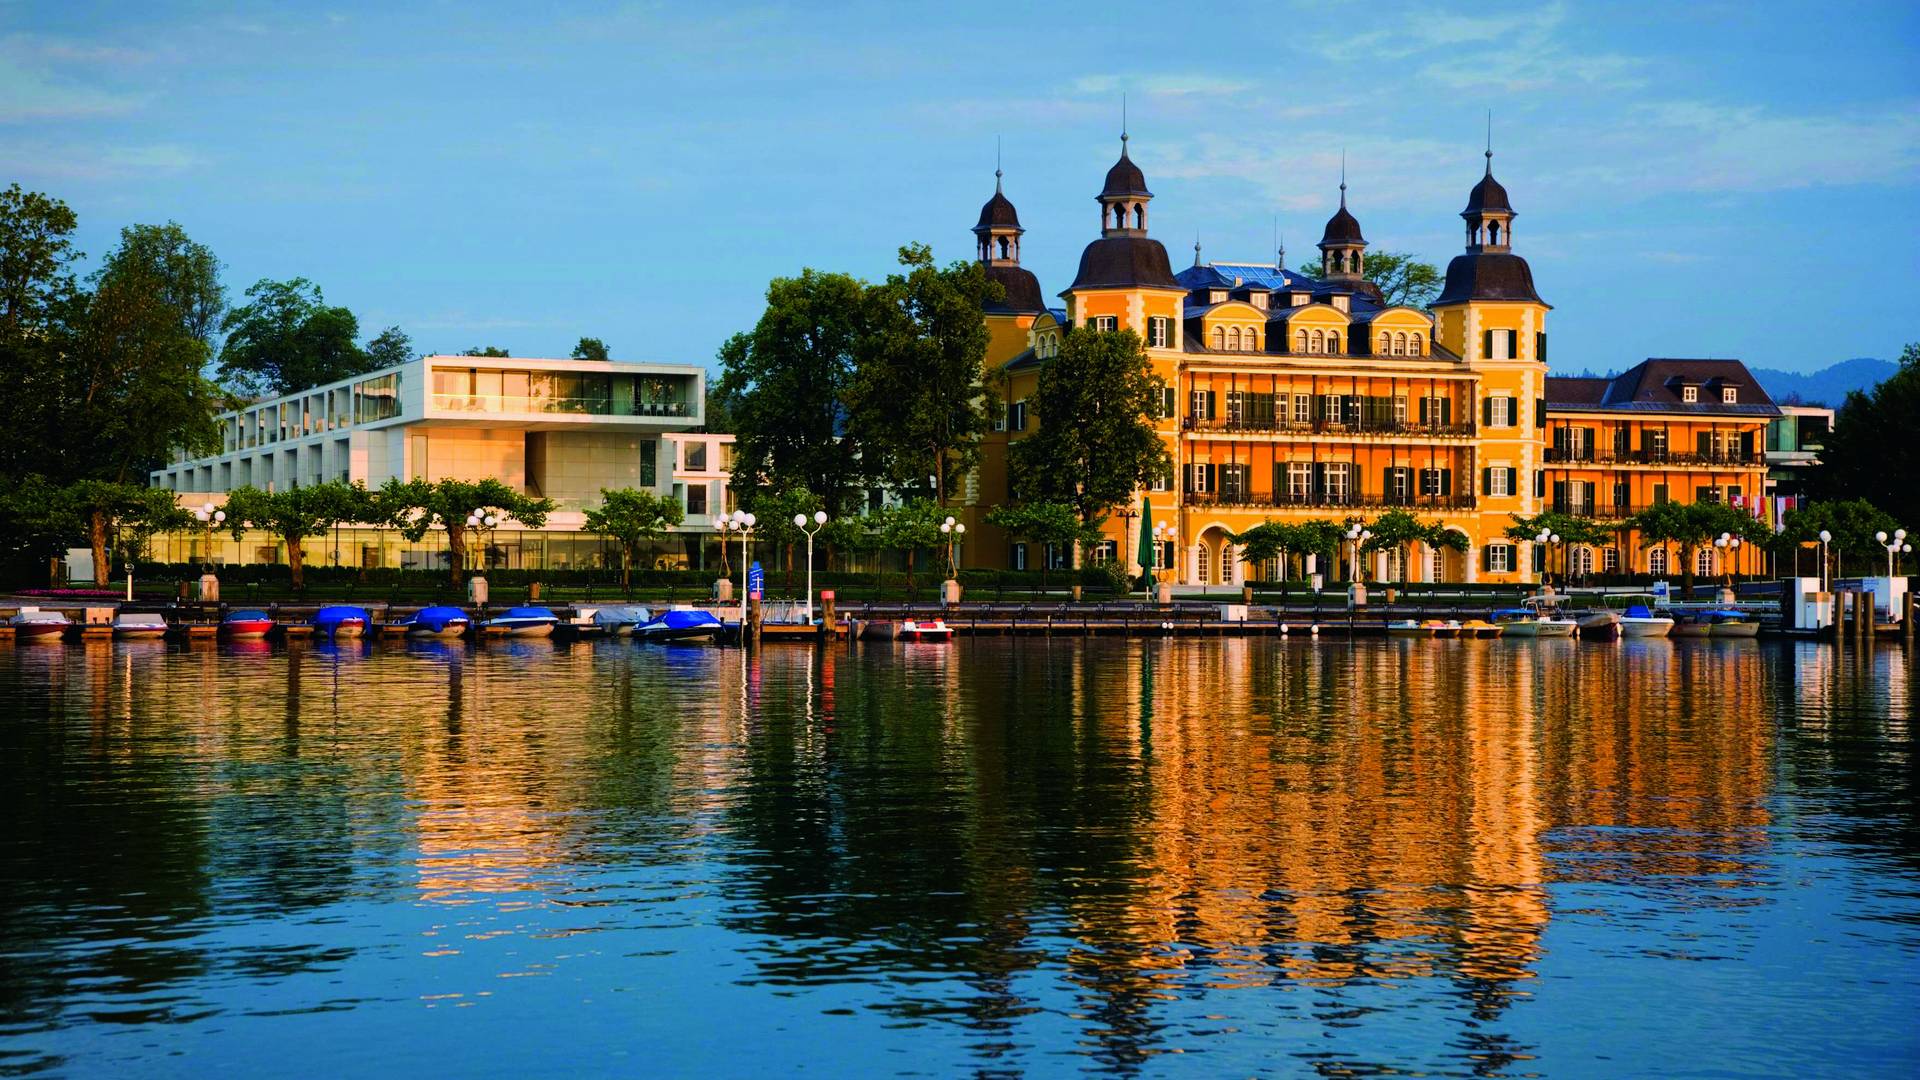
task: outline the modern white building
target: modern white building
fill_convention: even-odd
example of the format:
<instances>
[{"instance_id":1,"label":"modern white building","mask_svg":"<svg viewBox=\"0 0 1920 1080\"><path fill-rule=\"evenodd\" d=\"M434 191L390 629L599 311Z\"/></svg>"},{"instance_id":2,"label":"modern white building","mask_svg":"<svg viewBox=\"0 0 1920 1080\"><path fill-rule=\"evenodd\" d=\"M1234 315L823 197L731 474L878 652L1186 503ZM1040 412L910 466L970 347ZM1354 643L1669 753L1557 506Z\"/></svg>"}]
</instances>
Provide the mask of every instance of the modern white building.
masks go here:
<instances>
[{"instance_id":1,"label":"modern white building","mask_svg":"<svg viewBox=\"0 0 1920 1080\"><path fill-rule=\"evenodd\" d=\"M332 480L359 481L372 490L389 480L497 479L530 495L552 499L558 508L541 531L516 533L504 528L489 543L489 562L516 567L580 566L601 559L603 544L577 535L602 489L639 488L676 496L687 511L681 544L665 546L670 563L699 565L699 534L713 533L713 517L731 507L727 489L733 436L704 433L705 371L696 365L606 361L433 355L363 376L260 402L218 417L224 446L218 455L174 461L151 474L151 484L177 492L183 504L200 505L244 485L271 491ZM345 552L314 540L315 565L430 566L433 545L406 545L390 536L359 536L376 530L353 530ZM267 538L232 543L216 535L212 557L219 562L279 562ZM162 539L155 556L169 562L204 558L204 542L184 535Z\"/></svg>"}]
</instances>

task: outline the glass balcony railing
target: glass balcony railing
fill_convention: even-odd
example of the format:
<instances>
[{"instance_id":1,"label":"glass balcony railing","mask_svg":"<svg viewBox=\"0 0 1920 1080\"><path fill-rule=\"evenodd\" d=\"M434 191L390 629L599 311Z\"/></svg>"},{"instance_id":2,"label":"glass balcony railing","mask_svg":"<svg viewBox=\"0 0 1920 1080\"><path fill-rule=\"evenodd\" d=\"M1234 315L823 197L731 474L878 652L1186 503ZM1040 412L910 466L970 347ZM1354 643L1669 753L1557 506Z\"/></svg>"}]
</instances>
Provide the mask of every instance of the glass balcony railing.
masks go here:
<instances>
[{"instance_id":1,"label":"glass balcony railing","mask_svg":"<svg viewBox=\"0 0 1920 1080\"><path fill-rule=\"evenodd\" d=\"M437 410L486 414L533 413L657 417L688 417L693 413L690 403L677 401L631 401L605 397L562 397L433 393L430 405Z\"/></svg>"}]
</instances>

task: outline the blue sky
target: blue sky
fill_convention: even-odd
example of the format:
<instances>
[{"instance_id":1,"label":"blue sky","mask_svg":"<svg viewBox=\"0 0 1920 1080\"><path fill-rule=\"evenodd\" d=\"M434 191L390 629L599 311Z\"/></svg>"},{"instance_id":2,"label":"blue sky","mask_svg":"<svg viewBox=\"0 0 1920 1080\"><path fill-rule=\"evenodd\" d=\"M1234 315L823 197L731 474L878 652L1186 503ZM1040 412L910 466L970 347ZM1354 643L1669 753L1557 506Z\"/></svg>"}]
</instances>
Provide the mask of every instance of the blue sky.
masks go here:
<instances>
[{"instance_id":1,"label":"blue sky","mask_svg":"<svg viewBox=\"0 0 1920 1080\"><path fill-rule=\"evenodd\" d=\"M0 3L0 178L60 195L82 216L82 248L97 257L123 223L177 220L222 257L235 296L258 278L307 276L360 315L365 332L399 323L425 351L496 343L519 355L563 355L581 334L606 338L619 358L709 362L722 339L755 319L767 279L809 266L881 277L902 241L927 240L943 258L971 256L970 226L992 188L996 137L1003 142L1007 190L1028 229L1023 255L1049 294L1065 287L1098 222L1093 194L1116 153L1121 93L1129 99L1133 153L1155 191L1153 230L1183 266L1197 234L1209 259L1269 259L1276 214L1293 263L1307 257L1333 204L1344 150L1352 205L1373 244L1443 262L1461 247L1460 207L1480 171L1485 109L1494 110L1495 167L1520 212L1514 238L1551 303L1556 369L1620 368L1647 356L1738 356L1756 365L1805 370L1857 355L1889 357L1920 334L1920 9L1911 4L1437 5L1348 4L1186 5L842 5L148 4Z\"/></svg>"}]
</instances>

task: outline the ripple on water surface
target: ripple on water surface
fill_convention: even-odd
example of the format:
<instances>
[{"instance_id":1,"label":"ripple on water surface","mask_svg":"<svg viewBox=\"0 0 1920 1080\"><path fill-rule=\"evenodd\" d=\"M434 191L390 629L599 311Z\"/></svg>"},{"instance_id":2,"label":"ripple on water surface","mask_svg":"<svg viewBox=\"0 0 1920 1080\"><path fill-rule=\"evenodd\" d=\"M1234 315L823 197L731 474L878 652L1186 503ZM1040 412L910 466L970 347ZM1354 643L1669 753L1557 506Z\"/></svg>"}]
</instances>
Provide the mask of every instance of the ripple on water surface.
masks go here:
<instances>
[{"instance_id":1,"label":"ripple on water surface","mask_svg":"<svg viewBox=\"0 0 1920 1080\"><path fill-rule=\"evenodd\" d=\"M1911 1070L1920 990L1920 849L1912 776L1912 673L1904 653L1751 642L1185 642L1052 639L765 652L541 642L278 647L0 647L0 1074L316 1075L437 1070L458 1075L1055 1072L1527 1075L1855 1075Z\"/></svg>"}]
</instances>

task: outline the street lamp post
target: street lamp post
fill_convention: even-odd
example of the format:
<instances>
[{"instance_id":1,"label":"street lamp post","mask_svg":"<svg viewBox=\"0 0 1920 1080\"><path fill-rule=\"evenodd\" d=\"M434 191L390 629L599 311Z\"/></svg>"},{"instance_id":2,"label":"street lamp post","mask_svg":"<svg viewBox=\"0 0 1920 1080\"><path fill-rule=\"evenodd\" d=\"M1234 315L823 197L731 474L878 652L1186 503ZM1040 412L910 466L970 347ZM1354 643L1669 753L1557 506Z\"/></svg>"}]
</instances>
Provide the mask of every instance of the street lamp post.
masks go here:
<instances>
[{"instance_id":1,"label":"street lamp post","mask_svg":"<svg viewBox=\"0 0 1920 1080\"><path fill-rule=\"evenodd\" d=\"M1824 593L1829 591L1829 545L1832 539L1831 531L1823 530L1817 535L1822 549L1821 566L1821 591Z\"/></svg>"},{"instance_id":2,"label":"street lamp post","mask_svg":"<svg viewBox=\"0 0 1920 1080\"><path fill-rule=\"evenodd\" d=\"M1888 579L1894 577L1896 557L1899 553L1912 551L1911 545L1906 543L1906 529L1895 529L1890 541L1888 534L1884 531L1876 532L1875 539L1888 551Z\"/></svg>"},{"instance_id":3,"label":"street lamp post","mask_svg":"<svg viewBox=\"0 0 1920 1080\"><path fill-rule=\"evenodd\" d=\"M1164 520L1155 524L1153 531L1154 544L1152 551L1152 566L1150 570L1150 576L1157 585L1160 580L1159 571L1172 568L1169 566L1162 566L1161 561L1162 546L1175 540L1176 530L1172 524Z\"/></svg>"},{"instance_id":4,"label":"street lamp post","mask_svg":"<svg viewBox=\"0 0 1920 1080\"><path fill-rule=\"evenodd\" d=\"M956 551L958 542L963 538L966 530L964 523L959 523L953 516L947 516L939 528L946 540L950 577L957 579L957 558Z\"/></svg>"},{"instance_id":5,"label":"street lamp post","mask_svg":"<svg viewBox=\"0 0 1920 1080\"><path fill-rule=\"evenodd\" d=\"M217 509L212 502L208 502L194 512L196 519L204 526L207 545L205 564L205 572L211 575L213 562L212 539L214 529L224 522L227 516L224 510Z\"/></svg>"},{"instance_id":6,"label":"street lamp post","mask_svg":"<svg viewBox=\"0 0 1920 1080\"><path fill-rule=\"evenodd\" d=\"M805 609L806 619L809 624L813 623L813 571L814 567L813 550L814 535L827 523L828 516L824 510L818 510L811 517L812 528L809 528L809 517L802 513L794 514L793 524L805 534L807 542L807 593Z\"/></svg>"},{"instance_id":7,"label":"street lamp post","mask_svg":"<svg viewBox=\"0 0 1920 1080\"><path fill-rule=\"evenodd\" d=\"M1365 603L1364 569L1361 558L1361 549L1372 536L1371 531L1356 523L1349 527L1346 537L1351 546L1350 569L1351 580L1349 589L1350 605L1359 606Z\"/></svg>"},{"instance_id":8,"label":"street lamp post","mask_svg":"<svg viewBox=\"0 0 1920 1080\"><path fill-rule=\"evenodd\" d=\"M1731 588L1736 578L1738 553L1743 543L1742 539L1724 531L1713 543L1723 551L1723 574L1727 587Z\"/></svg>"}]
</instances>

